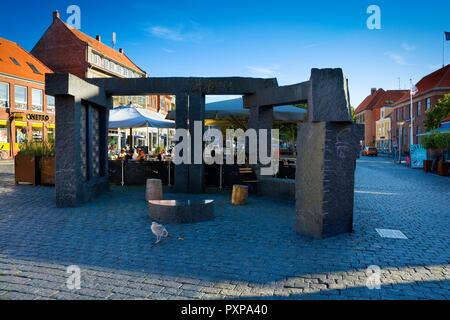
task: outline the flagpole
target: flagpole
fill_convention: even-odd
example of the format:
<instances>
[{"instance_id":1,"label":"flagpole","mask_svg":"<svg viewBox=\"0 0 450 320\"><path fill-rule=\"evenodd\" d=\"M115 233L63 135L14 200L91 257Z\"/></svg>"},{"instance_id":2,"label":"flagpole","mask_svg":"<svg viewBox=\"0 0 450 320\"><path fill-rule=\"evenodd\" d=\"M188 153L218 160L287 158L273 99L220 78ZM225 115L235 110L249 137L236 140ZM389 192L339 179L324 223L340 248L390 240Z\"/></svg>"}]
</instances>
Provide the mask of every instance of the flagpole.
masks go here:
<instances>
[{"instance_id":1,"label":"flagpole","mask_svg":"<svg viewBox=\"0 0 450 320\"><path fill-rule=\"evenodd\" d=\"M446 67L445 66L445 41L447 40L447 36L444 30L444 39L442 39L442 68Z\"/></svg>"},{"instance_id":2,"label":"flagpole","mask_svg":"<svg viewBox=\"0 0 450 320\"><path fill-rule=\"evenodd\" d=\"M413 124L414 120L413 115L413 97L412 93L413 87L412 79L410 79L410 117L410 146L412 146L414 144L413 131ZM411 151L411 147L410 148Z\"/></svg>"}]
</instances>

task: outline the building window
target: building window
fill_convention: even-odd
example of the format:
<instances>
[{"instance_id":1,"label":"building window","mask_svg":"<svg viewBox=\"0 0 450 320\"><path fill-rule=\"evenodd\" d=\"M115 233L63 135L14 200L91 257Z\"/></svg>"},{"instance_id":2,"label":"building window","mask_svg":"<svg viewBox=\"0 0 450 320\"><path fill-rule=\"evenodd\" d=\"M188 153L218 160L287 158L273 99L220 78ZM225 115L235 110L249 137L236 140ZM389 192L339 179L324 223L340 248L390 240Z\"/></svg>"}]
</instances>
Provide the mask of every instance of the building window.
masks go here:
<instances>
[{"instance_id":1,"label":"building window","mask_svg":"<svg viewBox=\"0 0 450 320\"><path fill-rule=\"evenodd\" d=\"M11 61L17 66L21 66L21 64L16 60L18 59L13 58L15 57L10 57Z\"/></svg>"},{"instance_id":2,"label":"building window","mask_svg":"<svg viewBox=\"0 0 450 320\"><path fill-rule=\"evenodd\" d=\"M92 56L92 61L94 64L101 65L101 57L97 54L93 53Z\"/></svg>"},{"instance_id":3,"label":"building window","mask_svg":"<svg viewBox=\"0 0 450 320\"><path fill-rule=\"evenodd\" d=\"M36 66L31 63L27 62L27 63L32 70L35 74L41 75L41 73L37 68Z\"/></svg>"},{"instance_id":4,"label":"building window","mask_svg":"<svg viewBox=\"0 0 450 320\"><path fill-rule=\"evenodd\" d=\"M27 139L27 131L26 127L16 127L16 143L24 143Z\"/></svg>"},{"instance_id":5,"label":"building window","mask_svg":"<svg viewBox=\"0 0 450 320\"><path fill-rule=\"evenodd\" d=\"M48 96L46 96L47 100L47 112L50 113L54 113L55 111L55 97L51 96L46 95Z\"/></svg>"},{"instance_id":6,"label":"building window","mask_svg":"<svg viewBox=\"0 0 450 320\"><path fill-rule=\"evenodd\" d=\"M421 115L421 111L422 103L420 100L417 104L417 108L416 115L419 116Z\"/></svg>"},{"instance_id":7,"label":"building window","mask_svg":"<svg viewBox=\"0 0 450 320\"><path fill-rule=\"evenodd\" d=\"M36 89L32 89L32 109L33 111L42 112L43 110L43 94L42 90Z\"/></svg>"},{"instance_id":8,"label":"building window","mask_svg":"<svg viewBox=\"0 0 450 320\"><path fill-rule=\"evenodd\" d=\"M0 124L0 144L4 143L8 143L8 129L6 124Z\"/></svg>"},{"instance_id":9,"label":"building window","mask_svg":"<svg viewBox=\"0 0 450 320\"><path fill-rule=\"evenodd\" d=\"M27 110L28 99L27 98L27 88L22 86L17 86L16 84L15 89L15 108L19 110Z\"/></svg>"},{"instance_id":10,"label":"building window","mask_svg":"<svg viewBox=\"0 0 450 320\"><path fill-rule=\"evenodd\" d=\"M55 140L55 129L53 128L48 128L47 131L47 141L52 142Z\"/></svg>"},{"instance_id":11,"label":"building window","mask_svg":"<svg viewBox=\"0 0 450 320\"><path fill-rule=\"evenodd\" d=\"M33 127L32 130L32 140L38 142L42 142L43 140L43 128L39 127Z\"/></svg>"},{"instance_id":12,"label":"building window","mask_svg":"<svg viewBox=\"0 0 450 320\"><path fill-rule=\"evenodd\" d=\"M9 106L9 84L0 82L0 107L1 107L5 108Z\"/></svg>"},{"instance_id":13,"label":"building window","mask_svg":"<svg viewBox=\"0 0 450 320\"><path fill-rule=\"evenodd\" d=\"M431 107L431 98L427 98L426 101L426 110L428 111Z\"/></svg>"},{"instance_id":14,"label":"building window","mask_svg":"<svg viewBox=\"0 0 450 320\"><path fill-rule=\"evenodd\" d=\"M165 97L161 97L160 100L160 111L165 111L164 98Z\"/></svg>"}]
</instances>

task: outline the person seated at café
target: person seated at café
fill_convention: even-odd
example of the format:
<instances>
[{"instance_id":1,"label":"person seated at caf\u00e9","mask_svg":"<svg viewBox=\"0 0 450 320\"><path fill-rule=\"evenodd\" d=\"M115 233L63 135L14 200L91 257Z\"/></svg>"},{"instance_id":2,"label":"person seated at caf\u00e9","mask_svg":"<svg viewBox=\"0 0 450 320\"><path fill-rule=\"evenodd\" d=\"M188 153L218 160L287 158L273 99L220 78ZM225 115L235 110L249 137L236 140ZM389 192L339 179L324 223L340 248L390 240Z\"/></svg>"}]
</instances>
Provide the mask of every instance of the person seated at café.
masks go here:
<instances>
[{"instance_id":1,"label":"person seated at caf\u00e9","mask_svg":"<svg viewBox=\"0 0 450 320\"><path fill-rule=\"evenodd\" d=\"M126 149L124 148L122 148L118 156L118 159L121 160L126 158L127 154Z\"/></svg>"},{"instance_id":2,"label":"person seated at caf\u00e9","mask_svg":"<svg viewBox=\"0 0 450 320\"><path fill-rule=\"evenodd\" d=\"M164 160L165 155L165 151L164 149L160 149L162 150L158 153L157 158L157 160L160 161Z\"/></svg>"},{"instance_id":3,"label":"person seated at caf\u00e9","mask_svg":"<svg viewBox=\"0 0 450 320\"><path fill-rule=\"evenodd\" d=\"M141 150L141 148L136 148L133 154L133 155L132 159L134 160L138 160L137 159Z\"/></svg>"},{"instance_id":4,"label":"person seated at caf\u00e9","mask_svg":"<svg viewBox=\"0 0 450 320\"><path fill-rule=\"evenodd\" d=\"M145 161L146 157L146 155L144 151L140 149L139 152L139 154L137 158L136 157L136 161Z\"/></svg>"},{"instance_id":5,"label":"person seated at caf\u00e9","mask_svg":"<svg viewBox=\"0 0 450 320\"><path fill-rule=\"evenodd\" d=\"M134 152L131 148L126 155L124 159L127 160L133 160L133 158Z\"/></svg>"}]
</instances>

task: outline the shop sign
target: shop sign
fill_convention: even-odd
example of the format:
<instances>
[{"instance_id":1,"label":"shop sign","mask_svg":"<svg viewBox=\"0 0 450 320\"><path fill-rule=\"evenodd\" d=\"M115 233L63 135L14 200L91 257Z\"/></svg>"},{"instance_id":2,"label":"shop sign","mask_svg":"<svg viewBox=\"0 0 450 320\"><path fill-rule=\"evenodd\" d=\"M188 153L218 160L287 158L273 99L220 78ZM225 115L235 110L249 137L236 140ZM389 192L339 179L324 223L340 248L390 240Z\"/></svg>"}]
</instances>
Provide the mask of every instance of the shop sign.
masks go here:
<instances>
[{"instance_id":1,"label":"shop sign","mask_svg":"<svg viewBox=\"0 0 450 320\"><path fill-rule=\"evenodd\" d=\"M37 114L27 114L26 118L29 120L38 121L47 121L51 118L47 115Z\"/></svg>"}]
</instances>

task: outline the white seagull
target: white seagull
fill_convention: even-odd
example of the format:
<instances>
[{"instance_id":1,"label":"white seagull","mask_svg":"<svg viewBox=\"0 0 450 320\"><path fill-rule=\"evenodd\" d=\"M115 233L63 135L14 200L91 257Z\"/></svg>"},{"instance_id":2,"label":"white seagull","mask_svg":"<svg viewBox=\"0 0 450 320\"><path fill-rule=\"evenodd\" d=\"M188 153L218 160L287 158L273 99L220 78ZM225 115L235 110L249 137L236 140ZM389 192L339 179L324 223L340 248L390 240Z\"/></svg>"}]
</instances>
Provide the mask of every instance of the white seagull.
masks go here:
<instances>
[{"instance_id":1,"label":"white seagull","mask_svg":"<svg viewBox=\"0 0 450 320\"><path fill-rule=\"evenodd\" d=\"M151 229L152 233L157 237L155 244L160 242L162 237L168 237L169 233L168 232L164 226L155 222L152 222Z\"/></svg>"}]
</instances>

